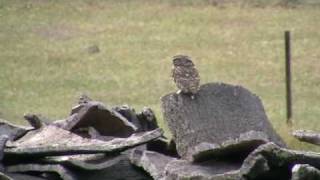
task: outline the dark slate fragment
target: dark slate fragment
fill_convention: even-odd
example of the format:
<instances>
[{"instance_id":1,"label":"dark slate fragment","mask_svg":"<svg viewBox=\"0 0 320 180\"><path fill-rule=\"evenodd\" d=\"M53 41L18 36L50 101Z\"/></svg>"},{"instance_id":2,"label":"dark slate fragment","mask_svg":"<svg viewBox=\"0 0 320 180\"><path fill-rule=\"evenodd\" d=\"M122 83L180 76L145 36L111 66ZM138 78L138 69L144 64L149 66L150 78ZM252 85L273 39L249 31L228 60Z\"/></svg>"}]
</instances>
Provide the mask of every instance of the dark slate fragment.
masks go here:
<instances>
[{"instance_id":1,"label":"dark slate fragment","mask_svg":"<svg viewBox=\"0 0 320 180\"><path fill-rule=\"evenodd\" d=\"M6 171L13 173L22 172L39 172L37 173L46 172L51 172L56 173L64 180L76 180L75 176L72 172L60 165L39 164L20 164L18 165L13 165L6 167Z\"/></svg>"},{"instance_id":2,"label":"dark slate fragment","mask_svg":"<svg viewBox=\"0 0 320 180\"><path fill-rule=\"evenodd\" d=\"M201 161L209 159L213 157L218 158L222 158L230 156L235 156L238 160L242 160L251 152L257 147L263 144L268 142L268 136L261 132L251 131L247 131L249 132L241 134L238 138L226 140L220 144L213 144L204 142L197 145L189 149L188 154L191 155L186 158L192 161Z\"/></svg>"},{"instance_id":3,"label":"dark slate fragment","mask_svg":"<svg viewBox=\"0 0 320 180\"><path fill-rule=\"evenodd\" d=\"M9 139L10 138L6 135L1 135L0 138L0 164L2 162L4 155L4 151L6 144L6 143Z\"/></svg>"},{"instance_id":4,"label":"dark slate fragment","mask_svg":"<svg viewBox=\"0 0 320 180\"><path fill-rule=\"evenodd\" d=\"M134 167L129 161L128 159L123 159L118 163L112 166L108 167L107 168L95 171L77 171L76 176L77 174L77 180L153 180L153 178L149 176L148 175L148 174L139 169Z\"/></svg>"},{"instance_id":5,"label":"dark slate fragment","mask_svg":"<svg viewBox=\"0 0 320 180\"><path fill-rule=\"evenodd\" d=\"M320 178L320 170L317 169L307 164L296 164L292 169L292 176L291 180L319 180Z\"/></svg>"},{"instance_id":6,"label":"dark slate fragment","mask_svg":"<svg viewBox=\"0 0 320 180\"><path fill-rule=\"evenodd\" d=\"M138 117L139 121L141 124L142 131L146 131L153 130L157 128L159 128L155 114L151 108L147 107L143 107L142 111L141 112L137 114L137 119Z\"/></svg>"},{"instance_id":7,"label":"dark slate fragment","mask_svg":"<svg viewBox=\"0 0 320 180\"><path fill-rule=\"evenodd\" d=\"M262 145L252 152L244 161L240 171L241 176L243 180L249 180L254 179L252 180L267 179L284 179L282 180L290 179L291 175L290 169L296 164L308 164L316 168L320 168L320 154L318 153L312 152L298 151L282 148L271 142L266 144Z\"/></svg>"},{"instance_id":8,"label":"dark slate fragment","mask_svg":"<svg viewBox=\"0 0 320 180\"><path fill-rule=\"evenodd\" d=\"M123 106L119 106L113 107L113 110L117 112L127 119L129 121L135 125L136 128L137 126L137 132L141 132L141 130L142 132L141 127L142 129L141 124L138 119L136 114L135 109L127 105L121 105Z\"/></svg>"},{"instance_id":9,"label":"dark slate fragment","mask_svg":"<svg viewBox=\"0 0 320 180\"><path fill-rule=\"evenodd\" d=\"M220 161L211 160L199 163L192 163L185 160L173 160L168 163L165 169L165 173L166 175L165 180L183 180L187 179L208 180L234 180L239 179L239 169L241 165L242 164L238 162Z\"/></svg>"},{"instance_id":10,"label":"dark slate fragment","mask_svg":"<svg viewBox=\"0 0 320 180\"><path fill-rule=\"evenodd\" d=\"M24 156L44 156L80 154L105 153L114 154L112 153L120 152L125 150L148 142L155 139L159 138L162 134L162 130L158 129L151 131L140 133L134 134L127 138L115 138L107 142L95 139L82 138L82 137L70 132L52 125L48 125L38 130L32 131L27 134L22 138L10 144L10 146L5 149L5 155Z\"/></svg>"},{"instance_id":11,"label":"dark slate fragment","mask_svg":"<svg viewBox=\"0 0 320 180\"><path fill-rule=\"evenodd\" d=\"M157 123L156 117L152 109L147 107L143 107L142 111L138 113L136 113L135 109L127 105L123 105L121 106L117 106L113 108L116 111L122 115L131 122L137 127L137 132L140 132L153 130L159 127Z\"/></svg>"},{"instance_id":12,"label":"dark slate fragment","mask_svg":"<svg viewBox=\"0 0 320 180\"><path fill-rule=\"evenodd\" d=\"M28 113L29 114L25 114L24 117L24 119L27 120L27 121L30 125L36 129L42 128L44 126L48 124L47 120L43 117L41 115Z\"/></svg>"},{"instance_id":13,"label":"dark slate fragment","mask_svg":"<svg viewBox=\"0 0 320 180\"><path fill-rule=\"evenodd\" d=\"M10 122L0 119L0 135L7 135L11 141L14 140L15 140L26 134L29 130L34 129L30 127L28 127L20 126L12 124Z\"/></svg>"},{"instance_id":14,"label":"dark slate fragment","mask_svg":"<svg viewBox=\"0 0 320 180\"><path fill-rule=\"evenodd\" d=\"M170 130L176 143L178 152L181 157L188 159L191 157L196 156L193 152L199 153L199 151L191 150L203 143L207 143L215 146L222 144L230 140L235 141L239 138L241 134L246 134L251 131L260 132L267 136L267 140L273 142L285 148L285 144L273 129L266 115L262 104L259 98L246 89L240 86L236 86L220 83L210 83L201 86L200 89L193 99L186 95L174 93L169 94L161 98L164 118L168 123ZM259 136L255 139L250 139L257 141L266 141L264 136L261 140Z\"/></svg>"},{"instance_id":15,"label":"dark slate fragment","mask_svg":"<svg viewBox=\"0 0 320 180\"><path fill-rule=\"evenodd\" d=\"M165 177L165 172L164 170L167 164L172 161L176 159L159 153L150 151L136 149L134 150L133 150L130 156L130 159L131 163L137 166L142 168L147 172L155 179L159 180Z\"/></svg>"},{"instance_id":16,"label":"dark slate fragment","mask_svg":"<svg viewBox=\"0 0 320 180\"><path fill-rule=\"evenodd\" d=\"M80 169L87 170L99 170L111 167L117 164L122 160L126 158L126 156L121 154L114 154L110 155L102 154L81 154L79 155L58 156L45 157L41 162L48 163L57 163L62 164L66 166L73 167Z\"/></svg>"},{"instance_id":17,"label":"dark slate fragment","mask_svg":"<svg viewBox=\"0 0 320 180\"><path fill-rule=\"evenodd\" d=\"M0 173L0 179L3 180L14 180L14 179L6 174L5 174L1 172Z\"/></svg>"},{"instance_id":18,"label":"dark slate fragment","mask_svg":"<svg viewBox=\"0 0 320 180\"><path fill-rule=\"evenodd\" d=\"M306 142L317 145L320 145L320 133L314 131L308 130L297 130L293 132L293 136L299 140L300 141Z\"/></svg>"},{"instance_id":19,"label":"dark slate fragment","mask_svg":"<svg viewBox=\"0 0 320 180\"><path fill-rule=\"evenodd\" d=\"M80 105L81 109L77 112L75 116L71 115L73 119L68 121L68 126L62 128L72 131L76 131L77 129L90 126L95 128L101 135L105 136L124 137L122 138L128 137L136 131L137 129L135 126L119 113L107 107L103 103L92 101Z\"/></svg>"}]
</instances>

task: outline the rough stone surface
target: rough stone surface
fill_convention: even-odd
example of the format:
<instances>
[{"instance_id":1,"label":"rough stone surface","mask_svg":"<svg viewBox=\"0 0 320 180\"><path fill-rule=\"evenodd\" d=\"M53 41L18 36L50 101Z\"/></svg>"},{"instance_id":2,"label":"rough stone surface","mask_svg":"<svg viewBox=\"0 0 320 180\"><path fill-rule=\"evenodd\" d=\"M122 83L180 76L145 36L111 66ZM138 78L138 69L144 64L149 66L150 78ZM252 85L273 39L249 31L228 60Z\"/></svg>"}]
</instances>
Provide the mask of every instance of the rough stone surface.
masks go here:
<instances>
[{"instance_id":1,"label":"rough stone surface","mask_svg":"<svg viewBox=\"0 0 320 180\"><path fill-rule=\"evenodd\" d=\"M169 162L165 169L165 173L166 175L165 180L181 180L188 179L211 180L234 180L239 178L239 169L241 165L241 163L230 162L224 161L216 161L212 160L204 162L198 163L191 163L185 160L174 160L170 162Z\"/></svg>"},{"instance_id":2,"label":"rough stone surface","mask_svg":"<svg viewBox=\"0 0 320 180\"><path fill-rule=\"evenodd\" d=\"M118 106L113 108L114 110L118 112L126 118L131 122L137 127L137 132L140 132L153 130L159 127L154 113L151 108L145 107L143 108L141 112L137 113L136 114L135 109L127 105L121 105L123 106Z\"/></svg>"},{"instance_id":3,"label":"rough stone surface","mask_svg":"<svg viewBox=\"0 0 320 180\"><path fill-rule=\"evenodd\" d=\"M17 141L13 142L10 146L5 149L5 155L16 155L31 156L62 155L81 154L104 153L113 153L122 151L136 146L158 138L162 135L162 130L158 129L151 131L140 133L134 134L127 138L115 138L110 141L105 142L100 140L83 138L75 134L60 128L50 125L48 125L41 129L35 131L31 131L22 138Z\"/></svg>"},{"instance_id":4,"label":"rough stone surface","mask_svg":"<svg viewBox=\"0 0 320 180\"><path fill-rule=\"evenodd\" d=\"M94 127L100 134L106 136L123 137L128 137L136 131L137 129L135 126L119 113L107 107L103 104L99 102L93 101L88 102L80 105L81 109L76 113L72 115L72 119L68 121L68 126L63 128L67 130L74 131L80 128L87 127Z\"/></svg>"},{"instance_id":5,"label":"rough stone surface","mask_svg":"<svg viewBox=\"0 0 320 180\"><path fill-rule=\"evenodd\" d=\"M316 180L320 179L320 171L317 169L307 164L296 164L292 169L292 176L291 180Z\"/></svg>"},{"instance_id":6,"label":"rough stone surface","mask_svg":"<svg viewBox=\"0 0 320 180\"><path fill-rule=\"evenodd\" d=\"M43 161L43 162L48 163L57 163L62 164L66 166L74 167L86 170L101 170L115 165L126 158L126 156L121 154L117 155L95 154L82 154L78 155L60 156L46 157Z\"/></svg>"},{"instance_id":7,"label":"rough stone surface","mask_svg":"<svg viewBox=\"0 0 320 180\"><path fill-rule=\"evenodd\" d=\"M31 114L29 113L24 115L24 119L27 120L27 121L30 125L36 129L42 128L44 126L48 124L48 120L40 115L36 114Z\"/></svg>"},{"instance_id":8,"label":"rough stone surface","mask_svg":"<svg viewBox=\"0 0 320 180\"><path fill-rule=\"evenodd\" d=\"M137 117L137 116L135 111L136 110L131 107L127 105L123 105L121 106L117 106L112 109L120 114L128 120L135 125L136 128L137 126L137 131L141 131L141 129L142 127L140 122L138 118Z\"/></svg>"},{"instance_id":9,"label":"rough stone surface","mask_svg":"<svg viewBox=\"0 0 320 180\"><path fill-rule=\"evenodd\" d=\"M161 98L164 118L168 123L170 130L177 145L177 149L180 156L184 158L193 157L192 149L202 143L212 144L215 148L217 144L222 144L229 141L235 141L239 138L241 134L246 134L251 131L260 132L264 133L267 137L268 141L272 141L281 146L285 146L285 144L273 129L266 115L262 104L259 98L243 87L230 85L221 83L211 83L200 86L200 89L193 99L186 95L173 93L167 95ZM261 140L258 136L256 139L251 138L251 140L262 141L266 141L264 136Z\"/></svg>"},{"instance_id":10,"label":"rough stone surface","mask_svg":"<svg viewBox=\"0 0 320 180\"><path fill-rule=\"evenodd\" d=\"M143 151L136 149L134 150L133 150L130 156L130 159L131 163L137 166L142 168L151 175L154 179L158 180L163 178L165 177L165 173L164 170L167 164L171 161L175 160L176 159L156 152L148 151Z\"/></svg>"},{"instance_id":11,"label":"rough stone surface","mask_svg":"<svg viewBox=\"0 0 320 180\"><path fill-rule=\"evenodd\" d=\"M5 120L0 119L0 135L7 135L9 138L9 140L14 140L19 138L25 134L30 130L32 129L31 127L27 127L15 125Z\"/></svg>"},{"instance_id":12,"label":"rough stone surface","mask_svg":"<svg viewBox=\"0 0 320 180\"><path fill-rule=\"evenodd\" d=\"M95 171L77 171L77 180L153 180L153 178L149 176L145 173L139 169L135 168L129 161L128 159L123 159L125 160L122 160L118 163L110 167L101 170Z\"/></svg>"},{"instance_id":13,"label":"rough stone surface","mask_svg":"<svg viewBox=\"0 0 320 180\"><path fill-rule=\"evenodd\" d=\"M13 179L9 176L8 176L5 174L1 172L0 173L0 179L3 180L15 180Z\"/></svg>"},{"instance_id":14,"label":"rough stone surface","mask_svg":"<svg viewBox=\"0 0 320 180\"><path fill-rule=\"evenodd\" d=\"M286 179L290 179L291 174L290 169L294 164L308 164L316 168L320 168L320 155L319 153L299 151L292 150L281 148L273 143L268 143L260 146L249 155L244 161L240 171L241 178L246 180L249 179L281 179L285 180Z\"/></svg>"},{"instance_id":15,"label":"rough stone surface","mask_svg":"<svg viewBox=\"0 0 320 180\"><path fill-rule=\"evenodd\" d=\"M320 133L314 131L308 130L297 130L293 132L293 136L299 140L305 142L312 143L310 144L320 145Z\"/></svg>"},{"instance_id":16,"label":"rough stone surface","mask_svg":"<svg viewBox=\"0 0 320 180\"><path fill-rule=\"evenodd\" d=\"M53 165L35 164L21 164L17 165L8 166L5 170L12 173L23 172L51 172L56 173L64 180L76 180L75 175L71 172L62 166L60 165Z\"/></svg>"},{"instance_id":17,"label":"rough stone surface","mask_svg":"<svg viewBox=\"0 0 320 180\"><path fill-rule=\"evenodd\" d=\"M210 159L210 157L224 157L231 156L229 155L236 157L237 155L238 160L244 159L247 155L257 147L260 145L268 142L268 136L262 132L250 131L246 132L248 133L244 133L240 134L239 138L231 139L230 139L219 144L205 143L207 142L200 143L194 147L188 149L188 154L187 159L191 160L192 161L200 161Z\"/></svg>"},{"instance_id":18,"label":"rough stone surface","mask_svg":"<svg viewBox=\"0 0 320 180\"><path fill-rule=\"evenodd\" d=\"M1 135L0 138L0 163L3 159L4 155L4 151L6 144L7 140L8 142L9 137L6 135Z\"/></svg>"}]
</instances>

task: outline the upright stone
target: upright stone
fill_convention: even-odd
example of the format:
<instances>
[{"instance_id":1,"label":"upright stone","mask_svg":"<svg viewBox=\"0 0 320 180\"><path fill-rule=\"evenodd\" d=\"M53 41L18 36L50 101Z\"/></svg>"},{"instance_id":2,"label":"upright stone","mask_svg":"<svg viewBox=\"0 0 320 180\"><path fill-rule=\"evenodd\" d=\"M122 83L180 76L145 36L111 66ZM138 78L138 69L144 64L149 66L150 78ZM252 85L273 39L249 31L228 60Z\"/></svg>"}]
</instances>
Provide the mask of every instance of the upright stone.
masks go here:
<instances>
[{"instance_id":1,"label":"upright stone","mask_svg":"<svg viewBox=\"0 0 320 180\"><path fill-rule=\"evenodd\" d=\"M171 93L162 97L162 107L164 118L168 123L170 129L177 146L178 153L181 157L196 161L199 154L208 154L219 151L220 155L225 152L231 153L223 150L232 147L236 147L239 143L242 151L251 151L257 146L268 141L274 142L280 146L285 146L284 142L280 138L273 129L267 117L262 104L259 98L246 89L240 86L235 86L222 83L210 83L201 86L194 99L187 95L174 93ZM238 150L233 148L232 152Z\"/></svg>"}]
</instances>

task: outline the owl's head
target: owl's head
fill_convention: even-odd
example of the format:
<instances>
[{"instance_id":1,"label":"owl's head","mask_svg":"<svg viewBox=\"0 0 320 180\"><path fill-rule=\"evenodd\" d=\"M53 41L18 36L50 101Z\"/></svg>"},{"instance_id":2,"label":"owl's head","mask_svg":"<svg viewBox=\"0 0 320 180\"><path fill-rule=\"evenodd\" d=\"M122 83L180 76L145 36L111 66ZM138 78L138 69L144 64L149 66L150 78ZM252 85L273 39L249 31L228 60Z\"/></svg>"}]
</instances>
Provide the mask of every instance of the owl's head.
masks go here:
<instances>
[{"instance_id":1,"label":"owl's head","mask_svg":"<svg viewBox=\"0 0 320 180\"><path fill-rule=\"evenodd\" d=\"M183 66L187 67L194 66L194 64L190 58L191 57L189 57L185 55L176 55L178 56L174 56L173 59L173 65L176 66Z\"/></svg>"}]
</instances>

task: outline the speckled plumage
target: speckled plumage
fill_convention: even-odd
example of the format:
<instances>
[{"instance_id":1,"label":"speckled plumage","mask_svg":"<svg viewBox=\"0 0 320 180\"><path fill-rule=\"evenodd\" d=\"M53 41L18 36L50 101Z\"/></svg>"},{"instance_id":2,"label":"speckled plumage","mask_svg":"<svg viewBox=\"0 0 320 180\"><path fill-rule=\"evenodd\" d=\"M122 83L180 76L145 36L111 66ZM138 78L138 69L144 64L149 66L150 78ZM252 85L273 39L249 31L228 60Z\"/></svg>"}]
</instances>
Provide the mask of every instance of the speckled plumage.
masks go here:
<instances>
[{"instance_id":1,"label":"speckled plumage","mask_svg":"<svg viewBox=\"0 0 320 180\"><path fill-rule=\"evenodd\" d=\"M194 64L188 56L180 55L173 57L173 63L172 76L175 83L178 88L181 92L181 93L194 95L195 94L196 94L199 89L200 81L200 77L198 72Z\"/></svg>"}]
</instances>

